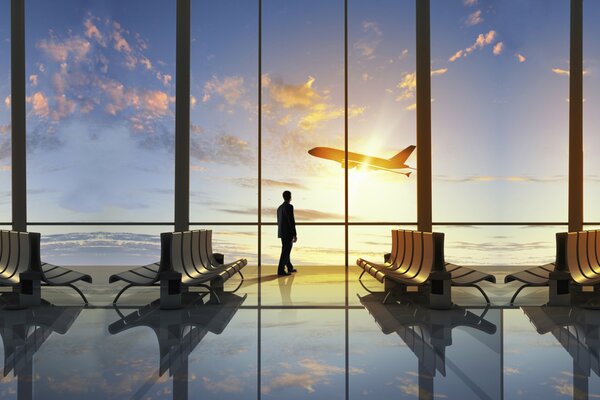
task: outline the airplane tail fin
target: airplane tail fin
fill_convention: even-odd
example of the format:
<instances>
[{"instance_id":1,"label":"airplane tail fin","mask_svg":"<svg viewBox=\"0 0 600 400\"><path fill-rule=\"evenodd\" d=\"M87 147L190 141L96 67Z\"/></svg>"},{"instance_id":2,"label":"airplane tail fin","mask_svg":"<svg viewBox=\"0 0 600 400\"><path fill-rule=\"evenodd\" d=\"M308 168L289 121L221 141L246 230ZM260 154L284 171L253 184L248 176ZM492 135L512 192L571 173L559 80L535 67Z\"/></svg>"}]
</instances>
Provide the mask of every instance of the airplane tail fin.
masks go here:
<instances>
[{"instance_id":1,"label":"airplane tail fin","mask_svg":"<svg viewBox=\"0 0 600 400\"><path fill-rule=\"evenodd\" d=\"M410 172L406 173L405 174L407 178L409 178L412 172L411 170Z\"/></svg>"},{"instance_id":2,"label":"airplane tail fin","mask_svg":"<svg viewBox=\"0 0 600 400\"><path fill-rule=\"evenodd\" d=\"M395 167L399 168L403 166L405 162L416 148L416 146L412 145L407 147L403 150L388 160L395 166L393 167Z\"/></svg>"}]
</instances>

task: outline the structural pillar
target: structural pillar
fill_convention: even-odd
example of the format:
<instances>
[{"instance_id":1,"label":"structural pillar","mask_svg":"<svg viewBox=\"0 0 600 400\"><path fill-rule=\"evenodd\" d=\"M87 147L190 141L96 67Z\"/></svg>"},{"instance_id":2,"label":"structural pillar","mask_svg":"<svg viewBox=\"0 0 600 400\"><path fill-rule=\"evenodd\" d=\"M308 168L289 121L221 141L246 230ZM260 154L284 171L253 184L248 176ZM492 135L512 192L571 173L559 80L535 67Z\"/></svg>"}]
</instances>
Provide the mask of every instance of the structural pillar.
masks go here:
<instances>
[{"instance_id":1,"label":"structural pillar","mask_svg":"<svg viewBox=\"0 0 600 400\"><path fill-rule=\"evenodd\" d=\"M27 225L26 146L26 90L25 67L25 0L11 0L11 122L12 126L11 135L11 145L12 151L11 166L12 188L12 229L18 231L27 231Z\"/></svg>"},{"instance_id":2,"label":"structural pillar","mask_svg":"<svg viewBox=\"0 0 600 400\"><path fill-rule=\"evenodd\" d=\"M175 124L175 164L174 225L175 231L185 231L189 229L190 164L190 53L190 17L191 6L189 0L177 0L177 24L176 57L176 101Z\"/></svg>"},{"instance_id":3,"label":"structural pillar","mask_svg":"<svg viewBox=\"0 0 600 400\"><path fill-rule=\"evenodd\" d=\"M418 231L432 232L432 178L431 155L431 89L430 34L430 0L416 0L416 115L417 169L417 215Z\"/></svg>"},{"instance_id":4,"label":"structural pillar","mask_svg":"<svg viewBox=\"0 0 600 400\"><path fill-rule=\"evenodd\" d=\"M581 231L583 227L583 0L571 0L570 45L569 124L569 174L568 178L569 186L568 217L568 224L569 232Z\"/></svg>"}]
</instances>

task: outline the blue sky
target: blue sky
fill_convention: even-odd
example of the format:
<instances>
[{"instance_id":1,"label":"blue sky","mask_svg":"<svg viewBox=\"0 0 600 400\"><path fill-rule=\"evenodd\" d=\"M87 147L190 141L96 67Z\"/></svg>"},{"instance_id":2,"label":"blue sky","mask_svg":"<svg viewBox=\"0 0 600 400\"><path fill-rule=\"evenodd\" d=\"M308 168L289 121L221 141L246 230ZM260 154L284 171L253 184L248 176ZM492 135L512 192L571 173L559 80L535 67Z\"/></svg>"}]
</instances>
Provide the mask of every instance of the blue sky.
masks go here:
<instances>
[{"instance_id":1,"label":"blue sky","mask_svg":"<svg viewBox=\"0 0 600 400\"><path fill-rule=\"evenodd\" d=\"M172 221L173 215L175 60L175 5L170 0L81 2L74 0L30 0L27 4L28 216L31 221ZM257 99L259 86L263 92L263 221L273 221L282 189L292 189L299 221L344 221L343 170L337 163L311 157L306 151L315 146L343 147L343 1L263 1L263 75L258 85L258 11L254 1L192 1L191 217L192 221L257 221ZM565 221L567 216L568 0L431 0L433 181L434 221ZM414 0L349 1L349 150L387 158L415 141L415 71ZM416 220L416 180L399 174L351 169L349 211L351 221ZM8 0L1 0L0 15L0 220L10 220L10 112ZM600 127L594 112L585 112L586 221L600 218L594 199L600 194L600 162L591 154L600 144L593 133ZM593 106L598 85L598 29L593 22L600 5L588 0L585 4L585 109ZM328 235L307 233L318 244ZM240 230L240 251L250 249L241 245L247 235ZM415 153L407 162L418 169ZM546 241L551 247L554 235L549 230Z\"/></svg>"}]
</instances>

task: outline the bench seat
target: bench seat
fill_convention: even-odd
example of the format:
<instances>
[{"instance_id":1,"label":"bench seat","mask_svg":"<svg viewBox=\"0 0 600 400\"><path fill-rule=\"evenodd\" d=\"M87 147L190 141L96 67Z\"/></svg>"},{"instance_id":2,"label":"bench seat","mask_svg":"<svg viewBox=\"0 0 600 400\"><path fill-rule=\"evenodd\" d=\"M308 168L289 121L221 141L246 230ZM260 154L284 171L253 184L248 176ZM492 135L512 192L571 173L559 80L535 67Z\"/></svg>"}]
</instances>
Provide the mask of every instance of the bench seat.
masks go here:
<instances>
[{"instance_id":1,"label":"bench seat","mask_svg":"<svg viewBox=\"0 0 600 400\"><path fill-rule=\"evenodd\" d=\"M357 265L363 269L360 279L366 272L380 282L386 284L386 280L407 286L419 286L432 283L437 280L436 285L447 280L451 286L464 287L474 287L483 295L487 303L491 303L489 298L477 283L484 281L495 283L496 279L493 275L480 272L473 269L444 262L444 233L434 233L400 230L392 230L392 251L384 256L385 263L376 263L361 258L357 259ZM441 288L437 285L436 290Z\"/></svg>"}]
</instances>

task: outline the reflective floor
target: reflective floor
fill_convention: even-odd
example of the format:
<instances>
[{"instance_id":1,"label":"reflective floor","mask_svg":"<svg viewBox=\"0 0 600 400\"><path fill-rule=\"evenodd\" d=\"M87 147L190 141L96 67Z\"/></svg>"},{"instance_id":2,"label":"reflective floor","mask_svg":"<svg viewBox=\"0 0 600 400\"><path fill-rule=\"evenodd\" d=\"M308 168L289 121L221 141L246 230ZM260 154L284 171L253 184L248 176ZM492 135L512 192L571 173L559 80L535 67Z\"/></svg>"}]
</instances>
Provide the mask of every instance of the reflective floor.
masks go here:
<instances>
[{"instance_id":1,"label":"reflective floor","mask_svg":"<svg viewBox=\"0 0 600 400\"><path fill-rule=\"evenodd\" d=\"M93 288L94 303L87 308L49 304L24 310L0 309L0 329L3 372L0 382L0 399L414 399L525 399L600 398L600 311L575 308L552 308L532 304L543 297L536 291L524 294L521 307L461 304L448 311L433 311L405 301L382 305L380 292L369 293L348 283L348 305L345 304L345 274L313 275L300 271L295 277L263 281L259 292L249 275L247 285L222 297L221 304L212 304L205 294L193 293L186 297L186 306L181 310L161 311L158 306L156 289L137 290L123 296L123 303L116 308L100 302L115 295L115 289ZM55 304L76 301L64 292L54 289L45 292L45 299ZM460 300L476 302L474 293L459 293ZM11 296L5 293L0 300L9 301Z\"/></svg>"}]
</instances>

